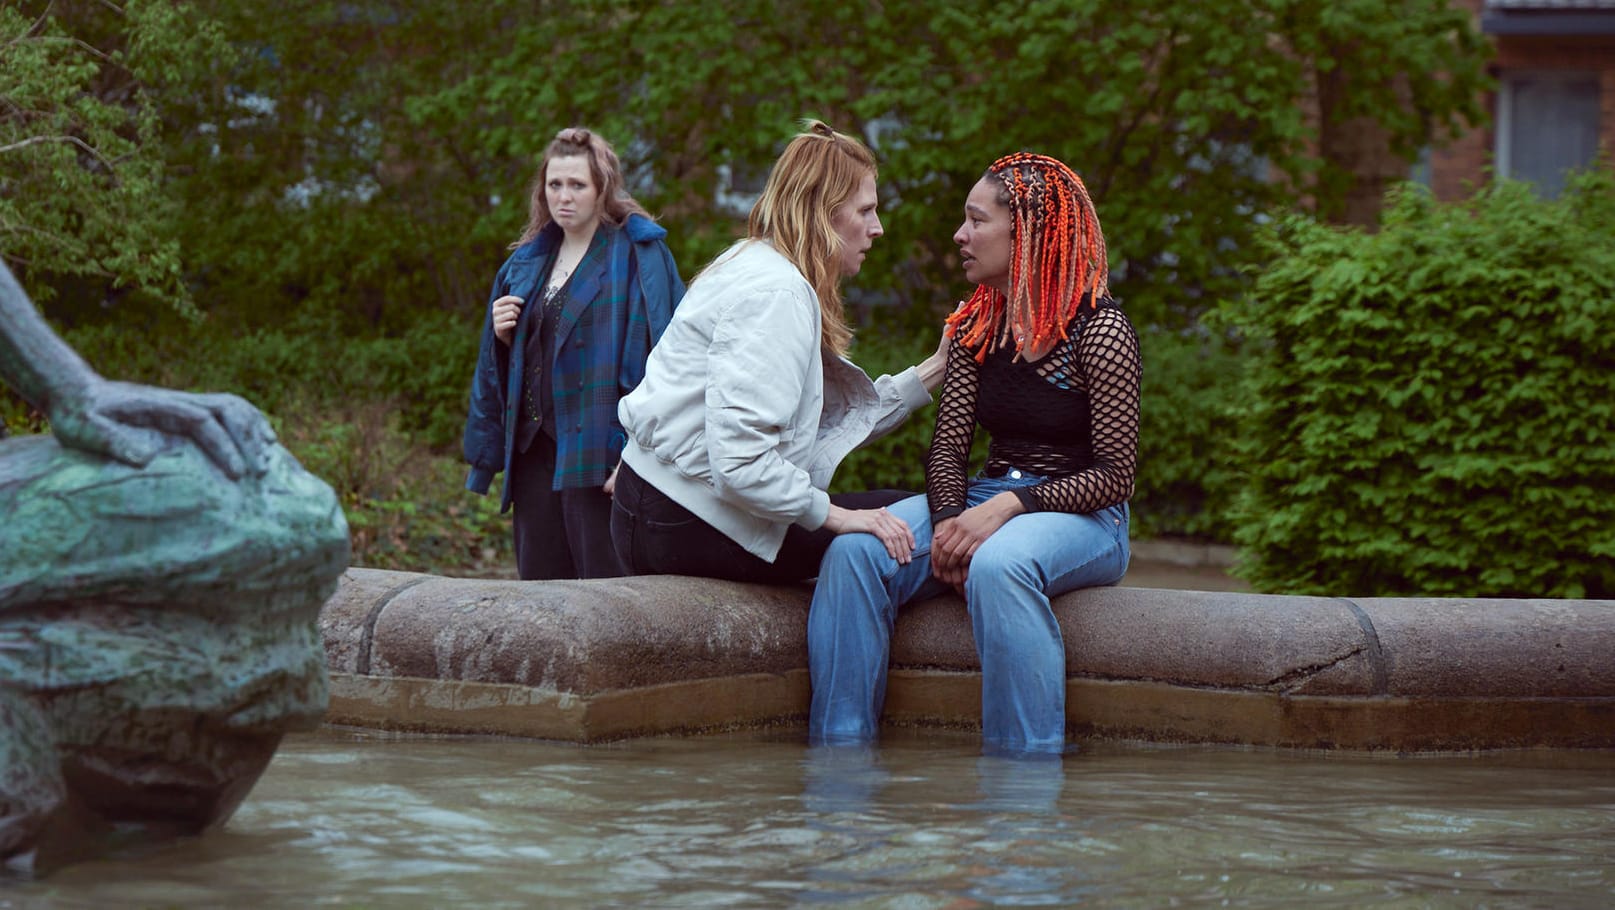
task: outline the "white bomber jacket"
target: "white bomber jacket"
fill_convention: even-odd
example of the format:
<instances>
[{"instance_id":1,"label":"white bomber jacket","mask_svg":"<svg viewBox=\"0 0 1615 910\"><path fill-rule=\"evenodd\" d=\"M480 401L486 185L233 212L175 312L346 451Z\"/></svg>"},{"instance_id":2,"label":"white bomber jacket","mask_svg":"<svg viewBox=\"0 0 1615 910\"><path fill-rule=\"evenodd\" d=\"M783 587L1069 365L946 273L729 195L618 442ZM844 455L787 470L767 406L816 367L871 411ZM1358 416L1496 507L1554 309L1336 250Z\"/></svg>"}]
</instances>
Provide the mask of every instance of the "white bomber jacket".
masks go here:
<instances>
[{"instance_id":1,"label":"white bomber jacket","mask_svg":"<svg viewBox=\"0 0 1615 910\"><path fill-rule=\"evenodd\" d=\"M816 530L826 519L830 504L826 491L836 467L852 449L893 429L931 399L914 367L873 381L850 360L821 352L821 318L816 294L804 276L766 241L746 240L728 249L692 283L661 339L651 351L642 384L619 402L618 416L629 437L622 458L643 479L760 558L774 561L790 523Z\"/></svg>"}]
</instances>

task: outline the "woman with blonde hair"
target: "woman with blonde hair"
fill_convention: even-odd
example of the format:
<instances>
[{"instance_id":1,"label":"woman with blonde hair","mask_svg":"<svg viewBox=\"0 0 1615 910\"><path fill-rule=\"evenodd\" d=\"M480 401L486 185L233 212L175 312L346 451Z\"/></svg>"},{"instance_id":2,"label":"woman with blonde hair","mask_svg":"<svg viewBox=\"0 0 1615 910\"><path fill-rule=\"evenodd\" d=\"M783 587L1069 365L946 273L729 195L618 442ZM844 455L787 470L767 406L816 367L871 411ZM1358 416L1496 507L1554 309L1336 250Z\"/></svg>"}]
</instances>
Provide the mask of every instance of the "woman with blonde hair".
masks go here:
<instances>
[{"instance_id":1,"label":"woman with blonde hair","mask_svg":"<svg viewBox=\"0 0 1615 910\"><path fill-rule=\"evenodd\" d=\"M810 738L827 743L868 741L877 735L896 611L903 605L954 588L965 596L981 666L983 738L992 751L1057 754L1065 750L1065 648L1049 598L1076 588L1116 584L1129 566L1128 502L1133 490L1138 446L1140 359L1135 329L1109 293L1105 243L1094 208L1081 179L1066 165L1045 155L1018 153L997 160L967 195L964 221L954 236L966 278L978 287L948 321L947 365L927 467L927 492L890 508L913 529L918 545L911 560L896 559L867 536L840 537L828 549L810 607L808 639L812 691ZM989 430L991 441L983 471L967 480L967 459L977 425Z\"/></svg>"},{"instance_id":2,"label":"woman with blonde hair","mask_svg":"<svg viewBox=\"0 0 1615 910\"><path fill-rule=\"evenodd\" d=\"M843 312L839 282L858 273L870 245L881 236L874 156L859 140L810 120L779 157L749 218L747 237L730 247L699 274L647 364L645 379L618 407L628 437L614 499L611 535L619 555L634 573L679 574L767 582L799 581L815 576L824 549L837 534L868 532L896 558L906 558L914 543L907 525L879 507L898 495L825 493L835 468L852 449L898 425L910 412L927 404L945 366L941 350L913 368L872 381L845 357L852 335Z\"/></svg>"},{"instance_id":3,"label":"woman with blonde hair","mask_svg":"<svg viewBox=\"0 0 1615 910\"><path fill-rule=\"evenodd\" d=\"M468 490L486 494L494 473L506 472L501 511L514 507L513 530L519 576L523 579L611 577L625 574L610 541L611 492L625 435L617 419L617 402L640 382L648 354L668 323L685 290L661 228L625 190L619 160L607 141L586 128L561 129L544 153L531 194L529 223L493 282L464 435Z\"/></svg>"}]
</instances>

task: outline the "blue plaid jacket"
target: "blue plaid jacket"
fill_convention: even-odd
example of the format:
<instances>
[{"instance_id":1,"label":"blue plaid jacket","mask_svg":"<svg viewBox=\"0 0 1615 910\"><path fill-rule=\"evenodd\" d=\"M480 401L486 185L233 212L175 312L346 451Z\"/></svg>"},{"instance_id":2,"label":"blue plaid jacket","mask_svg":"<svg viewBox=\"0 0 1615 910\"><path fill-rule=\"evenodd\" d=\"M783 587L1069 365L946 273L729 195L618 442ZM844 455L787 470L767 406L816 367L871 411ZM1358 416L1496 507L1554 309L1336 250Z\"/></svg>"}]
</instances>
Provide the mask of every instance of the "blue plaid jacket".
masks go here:
<instances>
[{"instance_id":1,"label":"blue plaid jacket","mask_svg":"<svg viewBox=\"0 0 1615 910\"><path fill-rule=\"evenodd\" d=\"M557 327L552 379L557 457L553 489L601 486L617 462L626 438L617 416L617 400L639 385L649 352L666 328L685 288L665 241L666 229L635 213L622 228L600 224L605 249L592 268L574 275ZM494 338L491 319L492 301L511 293L535 305L543 298L540 284L558 250L563 232L552 222L534 240L516 249L497 273L488 301L463 440L464 455L470 466L466 488L485 495L496 472L509 472L514 454L516 422L520 419L522 385L527 372L524 355L528 333L536 329L541 306L524 305L509 347ZM510 509L511 491L506 482L500 511Z\"/></svg>"}]
</instances>

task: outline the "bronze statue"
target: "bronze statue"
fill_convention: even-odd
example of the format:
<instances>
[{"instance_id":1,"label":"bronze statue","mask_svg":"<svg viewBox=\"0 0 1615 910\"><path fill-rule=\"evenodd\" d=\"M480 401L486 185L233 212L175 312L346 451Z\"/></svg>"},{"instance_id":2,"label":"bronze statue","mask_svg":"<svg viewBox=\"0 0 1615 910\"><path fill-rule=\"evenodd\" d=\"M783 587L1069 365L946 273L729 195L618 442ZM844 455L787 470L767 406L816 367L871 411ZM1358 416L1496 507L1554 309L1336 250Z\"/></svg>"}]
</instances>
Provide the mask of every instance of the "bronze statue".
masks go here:
<instances>
[{"instance_id":1,"label":"bronze statue","mask_svg":"<svg viewBox=\"0 0 1615 910\"><path fill-rule=\"evenodd\" d=\"M48 417L54 435L0 439L0 860L12 874L39 874L125 839L199 832L227 820L267 764L285 731L316 726L329 701L318 614L348 562L346 521L331 488L296 463L256 407L233 395L198 394L103 379L50 330L9 270L0 264L0 378Z\"/></svg>"}]
</instances>

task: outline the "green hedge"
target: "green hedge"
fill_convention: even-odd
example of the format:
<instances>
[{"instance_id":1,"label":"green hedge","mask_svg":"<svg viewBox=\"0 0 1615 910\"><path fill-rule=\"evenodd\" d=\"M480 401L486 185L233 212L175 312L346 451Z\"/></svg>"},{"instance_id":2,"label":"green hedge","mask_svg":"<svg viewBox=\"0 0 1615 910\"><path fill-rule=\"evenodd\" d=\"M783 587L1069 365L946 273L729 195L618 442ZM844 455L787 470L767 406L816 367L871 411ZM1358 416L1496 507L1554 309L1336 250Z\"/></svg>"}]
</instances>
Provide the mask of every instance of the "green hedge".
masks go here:
<instances>
[{"instance_id":1,"label":"green hedge","mask_svg":"<svg viewBox=\"0 0 1615 910\"><path fill-rule=\"evenodd\" d=\"M1142 379L1141 383L1139 461L1132 507L1132 535L1145 538L1172 536L1228 543L1233 531L1227 517L1238 482L1238 460L1235 452L1232 401L1237 392L1239 362L1234 348L1220 335L1201 330L1182 332L1140 329Z\"/></svg>"},{"instance_id":2,"label":"green hedge","mask_svg":"<svg viewBox=\"0 0 1615 910\"><path fill-rule=\"evenodd\" d=\"M1237 447L1247 475L1232 513L1244 559L1239 571L1260 590L1341 595L1615 597L1615 278L1615 182L1606 171L1583 176L1558 201L1540 201L1527 186L1504 181L1463 204L1439 205L1415 188L1395 194L1379 233L1327 227L1299 217L1279 221L1269 240L1276 260L1257 277L1253 297L1224 308L1228 321L1246 334L1246 382Z\"/></svg>"},{"instance_id":3,"label":"green hedge","mask_svg":"<svg viewBox=\"0 0 1615 910\"><path fill-rule=\"evenodd\" d=\"M394 412L399 428L433 449L458 450L481 325L443 313L421 312L400 333L361 335L332 319L304 314L288 319L284 328L237 333L225 325L168 320L137 334L113 323L68 330L63 337L100 373L108 377L204 391L228 391L246 397L267 413L335 412L372 403L386 403Z\"/></svg>"}]
</instances>

